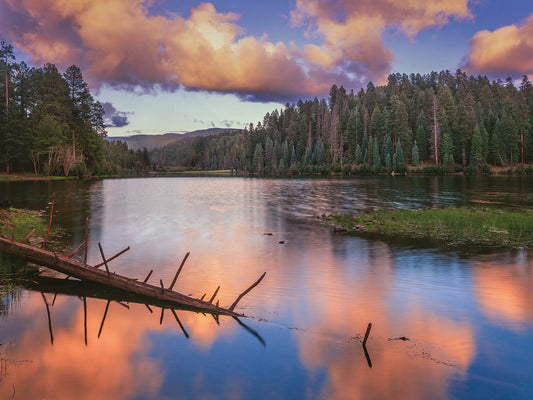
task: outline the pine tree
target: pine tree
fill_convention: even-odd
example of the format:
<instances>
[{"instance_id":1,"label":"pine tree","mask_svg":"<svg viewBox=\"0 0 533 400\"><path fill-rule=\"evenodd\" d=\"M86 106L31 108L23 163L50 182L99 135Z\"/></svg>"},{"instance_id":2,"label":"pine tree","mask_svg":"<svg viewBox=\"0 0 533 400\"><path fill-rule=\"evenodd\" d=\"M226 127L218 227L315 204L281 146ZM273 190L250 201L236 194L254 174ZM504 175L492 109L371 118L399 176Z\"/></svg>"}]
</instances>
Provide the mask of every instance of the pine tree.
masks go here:
<instances>
[{"instance_id":1,"label":"pine tree","mask_svg":"<svg viewBox=\"0 0 533 400\"><path fill-rule=\"evenodd\" d=\"M424 161L428 158L429 152L429 142L430 130L425 116L423 111L420 111L417 121L416 140L418 144L419 154L420 160Z\"/></svg>"},{"instance_id":2,"label":"pine tree","mask_svg":"<svg viewBox=\"0 0 533 400\"><path fill-rule=\"evenodd\" d=\"M261 173L263 171L264 167L264 152L261 143L257 143L254 152L253 160L253 164L255 172Z\"/></svg>"},{"instance_id":3,"label":"pine tree","mask_svg":"<svg viewBox=\"0 0 533 400\"><path fill-rule=\"evenodd\" d=\"M504 165L504 161L502 156L502 152L500 140L503 134L503 125L501 120L497 119L495 124L494 131L490 139L489 150L489 158L490 162L496 165Z\"/></svg>"},{"instance_id":4,"label":"pine tree","mask_svg":"<svg viewBox=\"0 0 533 400\"><path fill-rule=\"evenodd\" d=\"M317 141L317 153L316 155L317 165L325 165L326 161L326 153L324 143L323 141L320 137Z\"/></svg>"},{"instance_id":5,"label":"pine tree","mask_svg":"<svg viewBox=\"0 0 533 400\"><path fill-rule=\"evenodd\" d=\"M361 148L361 147L358 143L356 146L354 157L354 161L356 165L360 165L362 163L363 159L363 154Z\"/></svg>"},{"instance_id":6,"label":"pine tree","mask_svg":"<svg viewBox=\"0 0 533 400\"><path fill-rule=\"evenodd\" d=\"M393 156L393 168L395 172L402 173L407 172L407 168L405 163L405 159L400 140L398 140L396 146L396 151Z\"/></svg>"},{"instance_id":7,"label":"pine tree","mask_svg":"<svg viewBox=\"0 0 533 400\"><path fill-rule=\"evenodd\" d=\"M294 145L290 147L292 148L291 151L290 168L292 169L296 168L298 160L296 154L295 148Z\"/></svg>"},{"instance_id":8,"label":"pine tree","mask_svg":"<svg viewBox=\"0 0 533 400\"><path fill-rule=\"evenodd\" d=\"M394 152L392 141L391 137L389 136L388 135L384 143L382 153L385 160L386 160L387 156L390 156L391 160L392 159Z\"/></svg>"},{"instance_id":9,"label":"pine tree","mask_svg":"<svg viewBox=\"0 0 533 400\"><path fill-rule=\"evenodd\" d=\"M416 140L415 140L413 145L412 152L412 162L413 166L417 167L419 164L419 151Z\"/></svg>"},{"instance_id":10,"label":"pine tree","mask_svg":"<svg viewBox=\"0 0 533 400\"><path fill-rule=\"evenodd\" d=\"M387 172L390 173L392 172L393 168L391 155L389 154L386 155L385 163Z\"/></svg>"},{"instance_id":11,"label":"pine tree","mask_svg":"<svg viewBox=\"0 0 533 400\"><path fill-rule=\"evenodd\" d=\"M381 167L381 161L379 153L379 148L378 144L377 137L374 137L373 141L372 150L372 161L374 168L376 172L379 172Z\"/></svg>"},{"instance_id":12,"label":"pine tree","mask_svg":"<svg viewBox=\"0 0 533 400\"><path fill-rule=\"evenodd\" d=\"M484 163L483 152L483 142L479 127L477 124L474 129L474 133L472 139L471 151L470 156L470 165L476 168L476 169L480 169L482 164Z\"/></svg>"},{"instance_id":13,"label":"pine tree","mask_svg":"<svg viewBox=\"0 0 533 400\"><path fill-rule=\"evenodd\" d=\"M363 161L365 161L368 159L369 147L369 143L367 135L365 134L363 138L362 144L361 148L363 157Z\"/></svg>"},{"instance_id":14,"label":"pine tree","mask_svg":"<svg viewBox=\"0 0 533 400\"><path fill-rule=\"evenodd\" d=\"M266 140L265 145L264 159L265 161L265 173L269 174L273 171L272 170L276 168L276 165L274 159L274 145L272 140L269 136Z\"/></svg>"}]
</instances>

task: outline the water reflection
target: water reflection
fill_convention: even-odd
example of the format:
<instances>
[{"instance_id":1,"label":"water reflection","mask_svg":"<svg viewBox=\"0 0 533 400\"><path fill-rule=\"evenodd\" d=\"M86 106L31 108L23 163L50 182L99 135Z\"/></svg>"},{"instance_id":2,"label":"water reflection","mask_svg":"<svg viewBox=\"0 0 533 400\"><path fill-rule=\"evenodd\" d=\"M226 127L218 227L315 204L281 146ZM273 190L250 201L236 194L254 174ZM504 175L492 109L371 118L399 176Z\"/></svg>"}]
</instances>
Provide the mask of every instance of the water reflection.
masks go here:
<instances>
[{"instance_id":1,"label":"water reflection","mask_svg":"<svg viewBox=\"0 0 533 400\"><path fill-rule=\"evenodd\" d=\"M375 243L368 251L366 259L352 258L352 274L330 273L326 277L313 273L308 274L316 278L309 281L309 300L313 313L310 320L306 317L298 325L309 324L307 330L320 333L336 340L317 342L312 336L302 335L299 341L300 352L304 363L310 371L327 368L327 379L322 395L327 399L368 398L407 398L411 399L446 398L448 382L451 376L465 376L475 351L473 328L468 321L459 321L435 313L434 309L424 308L424 298L428 293L419 293L420 298L410 299L402 295L399 304L395 302L397 273L396 259L387 245ZM358 340L353 340L353 335L364 333L367 322L372 322L373 328L367 346L373 369L369 369ZM313 267L318 268L322 265L340 265L332 253L329 260L325 256ZM338 300L340 289L349 290L342 302ZM403 336L410 340L405 341L393 339ZM319 298L311 295L318 292L322 294ZM401 322L396 319L401 315Z\"/></svg>"},{"instance_id":2,"label":"water reflection","mask_svg":"<svg viewBox=\"0 0 533 400\"><path fill-rule=\"evenodd\" d=\"M474 278L477 296L483 313L495 324L502 325L514 330L523 330L529 328L533 325L533 296L531 292L533 285L533 261L526 260L522 263L514 263L510 260L497 262L489 257L476 263Z\"/></svg>"},{"instance_id":3,"label":"water reflection","mask_svg":"<svg viewBox=\"0 0 533 400\"><path fill-rule=\"evenodd\" d=\"M110 255L129 245L131 250L109 264L112 270L142 280L152 268L151 283L170 282L186 251L192 252L176 285L178 291L200 297L222 285L218 297L222 305L228 305L265 270L268 277L236 309L255 318L244 320L251 332L230 318L215 318L179 310L177 314L189 340L171 311L153 307L151 312L144 305L130 303L130 310L113 301L95 299L85 292L72 292L87 297L87 347L85 343L85 315L83 299L59 294L50 311L54 342L50 343L46 308L40 293L23 290L19 304L0 324L0 341L10 371L0 383L0 397L11 397L14 384L19 398L52 398L88 397L128 399L206 398L413 399L440 398L523 398L530 394L533 318L530 290L533 280L531 256L526 253L477 255L375 241L333 233L316 218L324 212L355 212L382 207L420 207L482 202L532 207L532 187L521 179L482 179L473 186L469 177L368 178L348 180L152 179L101 181L75 190L83 205L75 229L79 238L73 246L83 241L85 215L89 217L89 263L99 262L98 241ZM360 342L369 321L374 324L364 352ZM46 294L47 303L53 304L53 295ZM35 388L23 383L36 381Z\"/></svg>"},{"instance_id":4,"label":"water reflection","mask_svg":"<svg viewBox=\"0 0 533 400\"><path fill-rule=\"evenodd\" d=\"M150 397L156 398L165 373L159 361L150 357L151 345L150 335L159 335L165 332L179 332L180 328L169 310L161 320L159 312L150 313L142 304L129 303L129 310L112 301L106 313L107 302L96 299L86 299L87 307L85 311L82 301L59 295L54 301L51 294L45 295L49 305L53 329L53 345L44 334L49 323L41 293L30 291L23 312L11 322L10 336L3 338L18 344L6 353L4 362L12 366L0 386L0 398L9 398L14 385L17 398L28 399L50 398L61 399L79 398L84 399L105 398L122 399ZM179 311L179 320L187 328L193 344L200 351L209 351L218 337L231 336L240 327L229 318L214 319L210 316L189 312ZM107 314L104 330L100 332L103 314ZM22 360L30 360L21 368L16 367ZM25 332L19 338L15 332ZM23 386L22 382L33 382Z\"/></svg>"}]
</instances>

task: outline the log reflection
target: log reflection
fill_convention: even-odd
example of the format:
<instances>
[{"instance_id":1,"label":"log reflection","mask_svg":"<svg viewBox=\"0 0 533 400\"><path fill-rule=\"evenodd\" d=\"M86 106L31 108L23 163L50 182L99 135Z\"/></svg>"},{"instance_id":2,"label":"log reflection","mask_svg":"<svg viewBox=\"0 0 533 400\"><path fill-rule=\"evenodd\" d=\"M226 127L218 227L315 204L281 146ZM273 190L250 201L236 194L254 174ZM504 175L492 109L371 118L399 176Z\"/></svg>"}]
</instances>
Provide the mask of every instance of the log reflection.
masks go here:
<instances>
[{"instance_id":1,"label":"log reflection","mask_svg":"<svg viewBox=\"0 0 533 400\"><path fill-rule=\"evenodd\" d=\"M177 314L177 310L192 311L207 316L205 312L200 313L196 310L185 306L179 308L172 304L155 299L132 294L128 292L109 288L101 285L74 280L68 280L46 277L36 276L31 280L20 282L21 286L29 290L38 290L41 294L46 306L51 344L53 345L54 340L50 309L50 305L46 298L45 293L54 293L54 303L58 294L81 297L83 302L84 344L88 346L87 298L107 300L104 313L99 328L97 337L100 338L102 334L104 325L109 314L110 303L115 302L128 309L130 308L126 303L130 303L144 304L150 313L153 313L151 306L160 307L161 313L159 323L163 324L165 310L170 310L184 335L188 340L190 336ZM236 322L248 332L258 339L263 346L267 346L265 340L260 336L258 332L243 323L240 319L233 317ZM220 326L220 315L211 313L207 313L213 317L218 326Z\"/></svg>"},{"instance_id":2,"label":"log reflection","mask_svg":"<svg viewBox=\"0 0 533 400\"><path fill-rule=\"evenodd\" d=\"M41 294L45 304L47 313L48 321L49 332L51 341L51 345L53 345L53 332L52 328L51 317L49 307L49 305L43 292L41 292ZM55 296L54 299L55 301Z\"/></svg>"}]
</instances>

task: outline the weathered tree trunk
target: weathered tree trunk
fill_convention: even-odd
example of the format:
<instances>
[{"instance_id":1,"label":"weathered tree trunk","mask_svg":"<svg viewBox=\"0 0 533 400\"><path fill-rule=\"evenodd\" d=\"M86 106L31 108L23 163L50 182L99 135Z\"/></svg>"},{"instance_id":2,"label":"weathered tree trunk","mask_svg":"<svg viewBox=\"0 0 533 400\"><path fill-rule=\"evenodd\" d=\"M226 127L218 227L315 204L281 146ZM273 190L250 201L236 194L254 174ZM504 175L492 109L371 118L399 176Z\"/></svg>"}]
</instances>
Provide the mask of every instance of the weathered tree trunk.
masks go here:
<instances>
[{"instance_id":1,"label":"weathered tree trunk","mask_svg":"<svg viewBox=\"0 0 533 400\"><path fill-rule=\"evenodd\" d=\"M85 265L83 263L55 253L28 245L12 241L4 238L0 238L0 251L22 258L30 262L44 266L70 276L86 281L98 283L144 296L148 296L157 300L173 303L186 306L216 314L220 314L234 316L240 316L240 314L234 312L232 308L227 309L208 302L193 298L171 290L112 273L91 266Z\"/></svg>"}]
</instances>

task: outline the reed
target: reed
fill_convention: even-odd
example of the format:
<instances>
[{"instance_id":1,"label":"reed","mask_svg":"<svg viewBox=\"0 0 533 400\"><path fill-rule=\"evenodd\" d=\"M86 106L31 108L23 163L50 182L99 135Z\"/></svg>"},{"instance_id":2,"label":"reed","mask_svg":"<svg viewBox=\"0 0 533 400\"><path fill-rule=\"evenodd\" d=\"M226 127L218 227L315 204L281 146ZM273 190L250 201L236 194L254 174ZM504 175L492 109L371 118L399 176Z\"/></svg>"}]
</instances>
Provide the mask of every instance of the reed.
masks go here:
<instances>
[{"instance_id":1,"label":"reed","mask_svg":"<svg viewBox=\"0 0 533 400\"><path fill-rule=\"evenodd\" d=\"M324 222L333 226L338 230L345 230L362 233L375 234L386 237L397 237L411 239L427 239L440 241L444 244L452 247L475 246L484 247L533 248L533 212L529 210L461 207L442 208L411 210L401 209L397 210L385 209L359 215L348 214L323 216Z\"/></svg>"}]
</instances>

